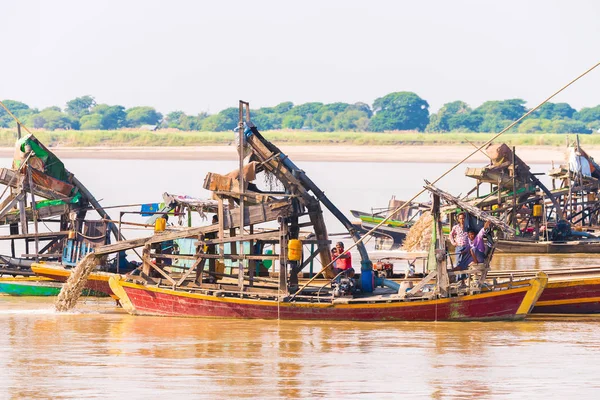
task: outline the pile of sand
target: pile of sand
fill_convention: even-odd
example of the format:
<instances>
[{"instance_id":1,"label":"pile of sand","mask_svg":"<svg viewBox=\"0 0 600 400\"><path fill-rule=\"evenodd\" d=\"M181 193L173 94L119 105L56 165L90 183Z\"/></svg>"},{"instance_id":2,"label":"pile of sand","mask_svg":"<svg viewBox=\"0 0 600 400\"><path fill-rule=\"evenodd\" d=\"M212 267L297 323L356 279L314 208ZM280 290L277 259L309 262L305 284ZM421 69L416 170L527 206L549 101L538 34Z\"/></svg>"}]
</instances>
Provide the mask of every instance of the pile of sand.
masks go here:
<instances>
[{"instance_id":1,"label":"pile of sand","mask_svg":"<svg viewBox=\"0 0 600 400\"><path fill-rule=\"evenodd\" d=\"M426 251L429 249L431 239L433 218L430 212L424 212L414 225L410 229L403 243L402 249L409 252Z\"/></svg>"}]
</instances>

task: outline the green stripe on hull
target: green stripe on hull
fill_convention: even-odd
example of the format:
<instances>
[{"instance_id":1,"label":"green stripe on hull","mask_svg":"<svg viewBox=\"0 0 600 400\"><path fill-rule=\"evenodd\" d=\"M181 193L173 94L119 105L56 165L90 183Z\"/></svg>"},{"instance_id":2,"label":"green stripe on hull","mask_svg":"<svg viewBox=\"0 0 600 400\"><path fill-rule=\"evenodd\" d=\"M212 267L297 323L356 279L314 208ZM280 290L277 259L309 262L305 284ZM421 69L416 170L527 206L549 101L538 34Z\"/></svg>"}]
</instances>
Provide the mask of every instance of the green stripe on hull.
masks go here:
<instances>
[{"instance_id":1,"label":"green stripe on hull","mask_svg":"<svg viewBox=\"0 0 600 400\"><path fill-rule=\"evenodd\" d=\"M57 282L0 282L0 294L3 294L13 296L58 296L61 290L62 284ZM83 289L82 296L104 297L108 297L107 294L88 289Z\"/></svg>"},{"instance_id":2,"label":"green stripe on hull","mask_svg":"<svg viewBox=\"0 0 600 400\"><path fill-rule=\"evenodd\" d=\"M4 282L0 284L0 293L15 296L57 296L61 289L60 285L58 286L41 285L35 282L29 283Z\"/></svg>"}]
</instances>

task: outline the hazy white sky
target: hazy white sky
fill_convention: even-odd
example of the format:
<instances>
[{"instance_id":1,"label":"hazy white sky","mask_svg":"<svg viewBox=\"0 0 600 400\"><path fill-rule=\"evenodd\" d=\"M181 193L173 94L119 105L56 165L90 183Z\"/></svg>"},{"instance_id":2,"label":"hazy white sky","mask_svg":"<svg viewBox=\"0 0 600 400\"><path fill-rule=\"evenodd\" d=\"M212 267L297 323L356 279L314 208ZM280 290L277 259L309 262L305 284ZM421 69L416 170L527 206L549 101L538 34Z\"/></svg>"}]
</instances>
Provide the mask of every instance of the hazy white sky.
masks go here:
<instances>
[{"instance_id":1,"label":"hazy white sky","mask_svg":"<svg viewBox=\"0 0 600 400\"><path fill-rule=\"evenodd\" d=\"M163 113L179 109L191 114L207 110L212 113L236 105L239 98L250 101L253 108L275 105L283 101L368 102L394 91L413 91L429 102L432 113L447 101L462 100L475 107L491 99L524 98L531 107L600 59L600 1L492 1L399 1L328 1L324 0L282 1L163 1L145 0L59 1L0 0L0 99L21 100L34 107L61 106L74 97L90 94L100 103L153 106ZM600 68L554 101L566 101L576 108L600 104Z\"/></svg>"}]
</instances>

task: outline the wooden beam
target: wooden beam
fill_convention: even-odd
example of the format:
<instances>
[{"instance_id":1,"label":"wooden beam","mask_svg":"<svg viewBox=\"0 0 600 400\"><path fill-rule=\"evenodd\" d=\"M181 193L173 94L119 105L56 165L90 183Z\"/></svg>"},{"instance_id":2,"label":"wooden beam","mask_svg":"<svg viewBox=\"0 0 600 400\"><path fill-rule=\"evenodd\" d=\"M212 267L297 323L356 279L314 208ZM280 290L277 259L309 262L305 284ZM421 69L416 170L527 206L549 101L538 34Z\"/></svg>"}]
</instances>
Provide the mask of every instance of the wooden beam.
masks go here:
<instances>
[{"instance_id":1,"label":"wooden beam","mask_svg":"<svg viewBox=\"0 0 600 400\"><path fill-rule=\"evenodd\" d=\"M0 236L0 241L4 240L23 239L34 239L36 235L40 239L44 239L51 240L55 238L64 237L68 235L69 231L59 231L57 232L41 232L37 235L33 234L22 234L8 235Z\"/></svg>"},{"instance_id":2,"label":"wooden beam","mask_svg":"<svg viewBox=\"0 0 600 400\"><path fill-rule=\"evenodd\" d=\"M144 255L143 260L143 262L151 267L161 274L162 276L174 285L176 285L176 281L172 279L169 275L153 262L152 262L148 256Z\"/></svg>"},{"instance_id":3,"label":"wooden beam","mask_svg":"<svg viewBox=\"0 0 600 400\"><path fill-rule=\"evenodd\" d=\"M206 260L200 256L189 269L185 273L179 280L176 284L176 286L180 286L199 265L200 264L204 261Z\"/></svg>"}]
</instances>

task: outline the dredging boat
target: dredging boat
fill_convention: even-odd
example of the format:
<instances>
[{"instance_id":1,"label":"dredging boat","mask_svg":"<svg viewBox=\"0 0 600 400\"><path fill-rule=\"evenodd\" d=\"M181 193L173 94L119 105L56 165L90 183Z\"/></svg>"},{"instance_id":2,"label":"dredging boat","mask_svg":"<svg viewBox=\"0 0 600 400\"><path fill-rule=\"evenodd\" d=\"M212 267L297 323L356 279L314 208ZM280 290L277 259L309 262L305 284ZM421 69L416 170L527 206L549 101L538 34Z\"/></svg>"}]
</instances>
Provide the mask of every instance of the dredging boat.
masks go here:
<instances>
[{"instance_id":1,"label":"dredging boat","mask_svg":"<svg viewBox=\"0 0 600 400\"><path fill-rule=\"evenodd\" d=\"M372 263L360 237L350 222L334 205L317 185L279 149L264 138L250 120L249 103L240 102L240 120L239 141L240 167L236 174L222 175L210 172L205 178L204 187L212 192L218 203L218 222L207 226L167 230L146 238L130 240L99 247L85 257L76 268L80 277L93 270L103 256L142 247L142 265L137 275L111 276L109 283L125 310L133 314L190 317L377 321L414 321L516 320L525 318L546 286L547 278L542 272L534 278L511 282L511 286L484 284L489 262L459 273L448 270L445 246L440 223L435 224L426 278L413 285L394 282L374 274ZM353 278L351 271L334 269L334 264L340 266L349 253L344 251L333 258L321 208L322 204L346 227L353 238L361 258L360 274ZM324 267L320 272L327 278L326 283L315 285L310 280L300 285L298 274L317 256ZM167 254L162 251L171 241L191 237L195 242L195 250L187 254ZM279 276L276 280L256 273L266 260L279 263ZM432 210L439 220L440 195L432 185L427 187L433 194ZM174 268L170 262L174 258L190 260L190 267ZM299 240L300 228L313 228L315 237ZM268 176L269 188L259 188L255 182L257 175ZM457 278L462 275L469 276L468 284ZM483 216L495 223L503 223L491 216ZM271 246L271 255L263 251L266 245ZM313 250L305 251L307 245L313 246Z\"/></svg>"},{"instance_id":2,"label":"dredging boat","mask_svg":"<svg viewBox=\"0 0 600 400\"><path fill-rule=\"evenodd\" d=\"M54 296L60 289L60 282L51 282L46 278L36 278L30 267L37 262L52 262L73 266L82 258L97 246L110 243L110 233L117 233L116 228L110 222L110 217L86 187L71 173L67 170L61 160L31 134L20 137L21 124L17 123L18 134L12 168L0 168L0 183L5 186L0 207L0 224L9 228L9 235L0 235L0 241L10 242L10 254L0 255L0 293L15 295ZM85 219L89 209L95 209L102 219L98 220ZM93 293L88 290L86 294Z\"/></svg>"}]
</instances>

